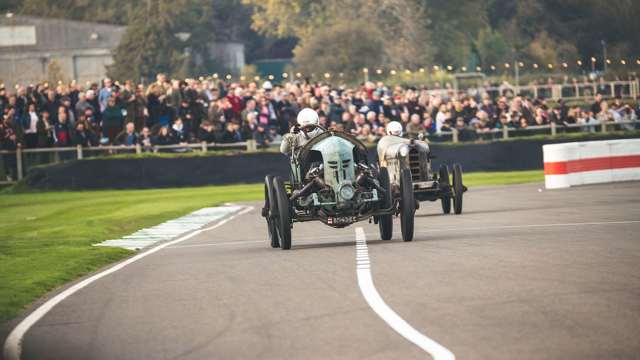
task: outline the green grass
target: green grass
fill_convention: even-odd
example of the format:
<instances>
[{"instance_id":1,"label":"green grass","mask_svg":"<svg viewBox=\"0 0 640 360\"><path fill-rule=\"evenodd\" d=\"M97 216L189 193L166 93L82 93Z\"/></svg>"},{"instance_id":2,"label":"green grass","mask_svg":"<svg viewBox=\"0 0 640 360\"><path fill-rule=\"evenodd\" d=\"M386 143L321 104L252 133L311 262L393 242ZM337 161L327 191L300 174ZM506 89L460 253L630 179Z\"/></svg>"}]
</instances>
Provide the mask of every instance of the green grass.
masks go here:
<instances>
[{"instance_id":1,"label":"green grass","mask_svg":"<svg viewBox=\"0 0 640 360\"><path fill-rule=\"evenodd\" d=\"M192 188L151 190L56 192L31 192L23 193L12 191L0 192L0 322L13 318L29 304L52 289L127 256L133 252L117 248L95 247L91 244L129 234L139 229L152 226L201 208L231 201L257 200L263 197L263 184L219 186ZM469 186L511 184L543 180L542 170L502 173L470 173L464 175L465 184Z\"/></svg>"},{"instance_id":2,"label":"green grass","mask_svg":"<svg viewBox=\"0 0 640 360\"><path fill-rule=\"evenodd\" d=\"M257 185L239 185L211 187L153 190L102 191L26 193L0 193L0 322L14 317L29 303L56 287L129 255L131 252L117 248L95 247L91 244L129 234L139 229L152 226L201 208L231 201L254 200L263 197L263 188Z\"/></svg>"},{"instance_id":3,"label":"green grass","mask_svg":"<svg viewBox=\"0 0 640 360\"><path fill-rule=\"evenodd\" d=\"M466 187L493 185L504 185L519 184L544 181L544 175L542 170L532 170L530 171L496 172L480 172L463 174L463 180Z\"/></svg>"}]
</instances>

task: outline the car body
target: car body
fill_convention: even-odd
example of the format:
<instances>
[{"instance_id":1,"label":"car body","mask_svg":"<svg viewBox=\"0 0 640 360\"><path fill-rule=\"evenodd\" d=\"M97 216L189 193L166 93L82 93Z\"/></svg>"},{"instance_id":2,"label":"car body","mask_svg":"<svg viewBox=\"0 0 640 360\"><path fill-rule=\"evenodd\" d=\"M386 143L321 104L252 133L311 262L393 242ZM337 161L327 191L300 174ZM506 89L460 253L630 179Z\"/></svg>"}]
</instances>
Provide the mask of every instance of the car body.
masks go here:
<instances>
[{"instance_id":1,"label":"car body","mask_svg":"<svg viewBox=\"0 0 640 360\"><path fill-rule=\"evenodd\" d=\"M424 141L413 139L408 139L391 135L387 135L380 140L377 146L377 151L380 167L387 167L390 177L391 187L395 189L399 188L401 174L406 169L410 170L413 185L414 197L417 201L432 201L441 200L443 212L448 214L451 210L451 202L453 201L455 214L460 214L462 210L462 202L463 194L467 189L462 182L462 170L460 164L454 164L452 180L449 179L449 168L443 164L436 175L432 170L431 162L434 157L430 151L429 145Z\"/></svg>"},{"instance_id":2,"label":"car body","mask_svg":"<svg viewBox=\"0 0 640 360\"><path fill-rule=\"evenodd\" d=\"M325 131L294 151L290 159L291 171L288 184L280 177L267 176L265 180L265 206L262 214L267 220L272 247L288 249L291 245L290 230L295 222L318 221L335 228L342 228L359 221L371 219L377 221L381 218L389 218L402 212L399 202L393 201L386 169L382 171L368 161L366 147L352 135L336 131ZM413 212L409 215L413 220Z\"/></svg>"}]
</instances>

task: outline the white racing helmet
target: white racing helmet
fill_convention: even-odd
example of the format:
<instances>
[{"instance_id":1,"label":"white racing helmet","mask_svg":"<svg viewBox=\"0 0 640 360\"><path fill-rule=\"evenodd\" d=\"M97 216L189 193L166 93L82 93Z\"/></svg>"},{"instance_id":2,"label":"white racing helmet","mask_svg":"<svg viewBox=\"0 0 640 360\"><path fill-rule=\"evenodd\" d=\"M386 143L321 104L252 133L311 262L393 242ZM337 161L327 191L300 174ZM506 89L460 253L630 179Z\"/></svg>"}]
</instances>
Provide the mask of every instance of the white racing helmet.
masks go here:
<instances>
[{"instance_id":1,"label":"white racing helmet","mask_svg":"<svg viewBox=\"0 0 640 360\"><path fill-rule=\"evenodd\" d=\"M319 126L319 117L316 111L310 108L304 108L298 113L297 118L297 122L300 127L303 128L311 126Z\"/></svg>"},{"instance_id":2,"label":"white racing helmet","mask_svg":"<svg viewBox=\"0 0 640 360\"><path fill-rule=\"evenodd\" d=\"M386 127L386 131L387 135L400 136L400 138L403 134L403 129L402 124L396 121L390 121Z\"/></svg>"}]
</instances>

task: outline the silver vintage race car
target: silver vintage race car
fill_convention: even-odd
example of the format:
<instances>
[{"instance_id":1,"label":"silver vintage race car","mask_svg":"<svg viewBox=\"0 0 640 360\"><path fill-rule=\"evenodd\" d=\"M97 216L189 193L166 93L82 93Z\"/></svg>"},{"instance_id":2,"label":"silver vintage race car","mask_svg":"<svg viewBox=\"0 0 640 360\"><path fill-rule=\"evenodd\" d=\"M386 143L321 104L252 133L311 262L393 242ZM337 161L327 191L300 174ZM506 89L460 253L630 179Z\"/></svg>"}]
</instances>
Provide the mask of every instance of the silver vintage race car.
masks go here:
<instances>
[{"instance_id":1,"label":"silver vintage race car","mask_svg":"<svg viewBox=\"0 0 640 360\"><path fill-rule=\"evenodd\" d=\"M402 235L404 241L412 241L415 206L410 176L401 181L400 196L394 198L387 169L379 169L368 161L365 145L349 134L335 131L325 131L294 151L290 159L291 169L290 181L286 183L282 177L267 175L265 179L265 202L261 215L266 218L271 246L290 250L292 242L291 230L295 222L320 221L335 228L342 228L364 219L380 223L381 237L384 241L391 239L391 230L392 216L399 214L404 224Z\"/></svg>"},{"instance_id":2,"label":"silver vintage race car","mask_svg":"<svg viewBox=\"0 0 640 360\"><path fill-rule=\"evenodd\" d=\"M451 212L451 204L453 200L454 214L462 214L463 195L467 190L463 183L462 176L462 167L458 164L454 164L452 178L450 180L449 169L445 164L441 165L437 174L433 173L431 166L431 160L435 157L431 154L428 143L420 140L411 140L389 135L382 138L377 145L377 150L380 167L386 167L390 175L391 189L400 189L403 176L411 177L416 205L421 201L432 201L441 200L443 213L447 214ZM394 192L399 194L399 190Z\"/></svg>"}]
</instances>

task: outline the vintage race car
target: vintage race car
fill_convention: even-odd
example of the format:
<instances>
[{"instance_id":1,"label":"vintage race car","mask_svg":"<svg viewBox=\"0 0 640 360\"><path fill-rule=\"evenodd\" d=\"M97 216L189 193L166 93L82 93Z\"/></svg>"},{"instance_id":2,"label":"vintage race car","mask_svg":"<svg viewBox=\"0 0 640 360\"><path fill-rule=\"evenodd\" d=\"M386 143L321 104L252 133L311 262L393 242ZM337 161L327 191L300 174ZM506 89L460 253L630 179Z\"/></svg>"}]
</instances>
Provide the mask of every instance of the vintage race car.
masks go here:
<instances>
[{"instance_id":1,"label":"vintage race car","mask_svg":"<svg viewBox=\"0 0 640 360\"><path fill-rule=\"evenodd\" d=\"M441 200L442 209L445 214L451 213L451 204L453 200L454 214L462 214L463 195L467 190L463 183L461 166L457 164L453 165L452 179L450 181L449 170L445 164L441 165L437 174L433 173L431 166L431 160L435 157L431 154L428 143L418 140L411 140L395 136L384 136L377 145L377 151L380 167L386 167L390 175L391 189L399 189L401 182L401 178L404 173L409 172L412 180L414 196L417 202Z\"/></svg>"},{"instance_id":2,"label":"vintage race car","mask_svg":"<svg viewBox=\"0 0 640 360\"><path fill-rule=\"evenodd\" d=\"M261 215L266 218L271 246L290 250L292 242L291 230L295 222L320 221L335 228L341 228L363 220L374 220L380 224L381 238L385 240L391 239L391 230L392 216L399 214L404 224L402 235L404 241L411 241L413 237L413 223L415 211L415 203L413 196L411 177L407 175L401 182L400 191L403 195L394 199L387 169L379 169L368 161L365 146L353 136L342 132L327 131L313 138L300 148L294 150L290 160L291 169L290 182L285 182L281 177L268 175L265 179L265 202Z\"/></svg>"}]
</instances>

